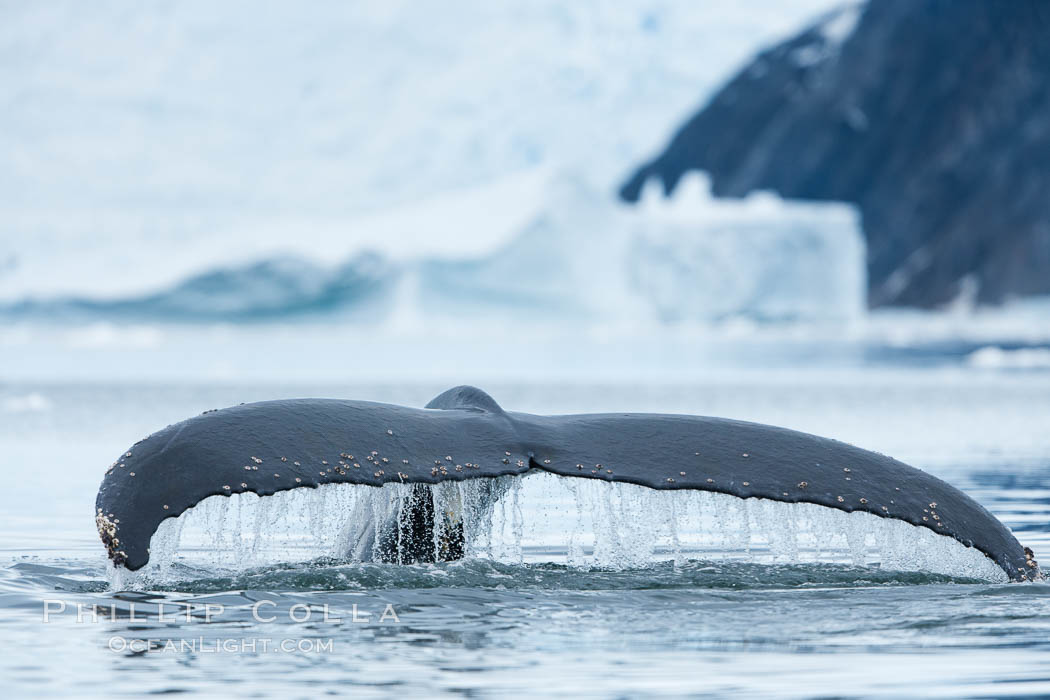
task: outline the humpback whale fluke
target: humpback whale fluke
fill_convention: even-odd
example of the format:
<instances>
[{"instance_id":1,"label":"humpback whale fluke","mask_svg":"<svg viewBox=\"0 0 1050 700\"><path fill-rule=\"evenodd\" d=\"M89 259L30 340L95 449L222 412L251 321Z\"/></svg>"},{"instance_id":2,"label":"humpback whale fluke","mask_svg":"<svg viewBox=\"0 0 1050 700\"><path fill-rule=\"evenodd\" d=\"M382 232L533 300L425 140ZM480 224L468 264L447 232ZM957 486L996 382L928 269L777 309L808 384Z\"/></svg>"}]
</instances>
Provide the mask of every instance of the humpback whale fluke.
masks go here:
<instances>
[{"instance_id":1,"label":"humpback whale fluke","mask_svg":"<svg viewBox=\"0 0 1050 700\"><path fill-rule=\"evenodd\" d=\"M1033 553L1019 544L1007 528L973 499L939 479L889 457L837 441L782 428L722 418L632 413L543 416L504 411L490 396L475 387L461 386L444 392L421 409L364 401L325 399L292 399L246 404L209 412L160 430L129 449L108 468L96 499L96 522L112 563L136 571L149 561L150 538L164 519L175 517L211 496L251 492L263 497L291 489L335 483L381 486L387 483L424 484L524 474L533 468L566 477L629 483L659 490L689 489L791 503L810 503L847 512L861 511L922 527L981 551L1017 582L1040 577ZM417 498L389 532L426 538L438 516L430 499ZM444 543L442 559L463 556L462 534L455 535ZM424 547L417 552L399 542L397 551L407 551L411 560L425 559ZM498 488L491 488L488 497L499 498Z\"/></svg>"}]
</instances>

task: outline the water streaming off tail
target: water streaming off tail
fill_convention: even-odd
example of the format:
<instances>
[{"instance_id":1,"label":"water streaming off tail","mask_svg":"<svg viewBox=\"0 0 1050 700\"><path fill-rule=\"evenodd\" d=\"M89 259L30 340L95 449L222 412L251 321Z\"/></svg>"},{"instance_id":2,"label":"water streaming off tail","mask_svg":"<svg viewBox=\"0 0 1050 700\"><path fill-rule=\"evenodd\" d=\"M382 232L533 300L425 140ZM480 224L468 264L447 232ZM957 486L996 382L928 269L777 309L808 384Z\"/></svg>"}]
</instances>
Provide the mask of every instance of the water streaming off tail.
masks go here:
<instances>
[{"instance_id":1,"label":"water streaming off tail","mask_svg":"<svg viewBox=\"0 0 1050 700\"><path fill-rule=\"evenodd\" d=\"M541 471L521 477L481 478L435 485L386 484L383 488L342 484L296 489L261 498L251 493L209 497L179 517L165 520L152 538L150 564L137 578L163 579L188 566L215 572L331 557L344 560L410 562L421 547L435 560L448 559L458 537L464 556L513 563L554 562L577 566L619 568L643 566L659 560L722 560L780 564L839 563L1003 581L1006 574L985 555L950 538L898 521L860 512L851 514L811 504L791 504L696 491L658 491L630 484L560 477ZM407 547L406 528L411 510L426 502L430 515L424 543Z\"/></svg>"}]
</instances>

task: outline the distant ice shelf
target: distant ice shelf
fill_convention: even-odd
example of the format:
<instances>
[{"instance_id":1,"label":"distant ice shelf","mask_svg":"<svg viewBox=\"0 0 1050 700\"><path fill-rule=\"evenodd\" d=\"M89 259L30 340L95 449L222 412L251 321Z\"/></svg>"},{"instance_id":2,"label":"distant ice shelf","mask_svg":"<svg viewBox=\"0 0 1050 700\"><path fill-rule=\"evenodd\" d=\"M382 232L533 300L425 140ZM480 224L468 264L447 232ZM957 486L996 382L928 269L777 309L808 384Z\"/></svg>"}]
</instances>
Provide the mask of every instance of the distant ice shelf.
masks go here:
<instances>
[{"instance_id":1,"label":"distant ice shelf","mask_svg":"<svg viewBox=\"0 0 1050 700\"><path fill-rule=\"evenodd\" d=\"M301 246L290 253L244 263L235 257L217 267L208 265L167 286L151 288L124 279L105 296L97 296L98 285L88 276L80 293L13 299L0 304L0 315L40 319L136 319L185 322L264 321L333 314L346 321L409 328L451 320L517 319L533 324L635 322L669 323L744 318L759 322L789 320L843 321L861 316L864 308L864 248L855 211L846 205L786 202L763 192L738 200L712 198L706 178L694 173L672 198L648 197L641 207L627 207L576 173L537 171L467 193L453 192L445 204L433 199L416 214L396 210L387 217L371 216L355 226L394 233L411 228L414 238L428 231L441 238L454 229L490 231L490 245L473 254L462 250L436 254L425 248L416 256L344 251L345 258L324 258Z\"/></svg>"},{"instance_id":2,"label":"distant ice shelf","mask_svg":"<svg viewBox=\"0 0 1050 700\"><path fill-rule=\"evenodd\" d=\"M633 0L575 7L558 0L517 3L312 2L308 13L294 3L268 5L265 12L248 0L211 5L179 1L156 6L58 1L45 8L25 2L0 5L0 155L0 305L30 300L130 301L167 292L199 276L295 260L318 269L298 286L308 290L330 270L368 250L400 262L415 256L479 257L501 243L537 208L533 172L570 166L602 192L612 189L640 157L660 147L669 127L754 53L827 9L835 0L756 0L746 3L698 3L687 0ZM229 318L259 316L240 299L224 299ZM169 307L188 317L188 303L172 299Z\"/></svg>"},{"instance_id":3,"label":"distant ice shelf","mask_svg":"<svg viewBox=\"0 0 1050 700\"><path fill-rule=\"evenodd\" d=\"M786 202L772 194L758 193L742 199L715 199L706 176L693 172L669 200L649 190L639 208L625 207L568 174L553 178L541 206L530 221L508 244L484 257L462 260L428 260L418 263L420 300L430 312L515 313L538 319L567 316L576 320L653 319L667 322L720 320L737 316L755 320L846 320L863 315L865 294L864 245L856 212L850 205Z\"/></svg>"}]
</instances>

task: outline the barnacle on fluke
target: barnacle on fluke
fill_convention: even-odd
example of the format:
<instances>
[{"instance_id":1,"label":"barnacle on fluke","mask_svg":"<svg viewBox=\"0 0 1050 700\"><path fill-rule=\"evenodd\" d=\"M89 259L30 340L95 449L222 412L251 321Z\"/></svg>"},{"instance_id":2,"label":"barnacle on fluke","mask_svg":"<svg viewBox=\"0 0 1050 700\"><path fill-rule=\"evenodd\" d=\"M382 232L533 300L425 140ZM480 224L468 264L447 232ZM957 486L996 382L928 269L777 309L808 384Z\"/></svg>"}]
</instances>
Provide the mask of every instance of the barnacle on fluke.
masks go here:
<instances>
[{"instance_id":1,"label":"barnacle on fluke","mask_svg":"<svg viewBox=\"0 0 1050 700\"><path fill-rule=\"evenodd\" d=\"M126 562L126 554L120 550L120 542L116 535L117 533L117 524L114 522L99 508L96 514L96 525L101 539L106 549L110 559L118 566Z\"/></svg>"},{"instance_id":2,"label":"barnacle on fluke","mask_svg":"<svg viewBox=\"0 0 1050 700\"><path fill-rule=\"evenodd\" d=\"M837 441L776 427L721 418L654 414L603 414L544 416L504 411L491 397L476 388L463 386L448 390L420 409L363 401L324 399L297 399L244 404L194 417L150 435L122 458L138 477L132 479L128 469L112 469L105 474L96 502L99 533L113 563L135 571L147 564L151 537L164 519L177 516L208 497L246 491L265 496L289 489L339 483L379 486L388 482L424 484L522 474L534 469L566 477L624 482L655 489L692 489L792 503L810 503L847 512L861 511L923 527L981 551L1016 581L1040 577L1033 553L1022 547L1004 525L970 497L935 477L886 456ZM402 470L344 469L352 450L377 465L400 459ZM435 514L425 509L410 514L424 539ZM259 472L257 466L271 460L284 462L280 472ZM341 467L322 471L304 465L327 465L330 459ZM444 551L451 557L463 549L452 540ZM843 483L842 472L851 472L851 481Z\"/></svg>"}]
</instances>

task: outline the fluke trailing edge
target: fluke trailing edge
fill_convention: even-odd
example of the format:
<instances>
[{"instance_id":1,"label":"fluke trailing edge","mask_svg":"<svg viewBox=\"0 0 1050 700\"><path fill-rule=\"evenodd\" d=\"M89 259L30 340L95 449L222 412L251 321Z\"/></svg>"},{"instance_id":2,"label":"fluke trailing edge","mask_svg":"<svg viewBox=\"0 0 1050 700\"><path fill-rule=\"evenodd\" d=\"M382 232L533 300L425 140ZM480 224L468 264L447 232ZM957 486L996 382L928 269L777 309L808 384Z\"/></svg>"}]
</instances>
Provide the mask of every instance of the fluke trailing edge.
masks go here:
<instances>
[{"instance_id":1,"label":"fluke trailing edge","mask_svg":"<svg viewBox=\"0 0 1050 700\"><path fill-rule=\"evenodd\" d=\"M652 414L606 414L541 416L504 411L491 397L476 388L461 386L446 391L421 409L354 400L302 399L261 402L209 412L168 427L137 443L109 467L96 499L96 523L113 564L137 571L149 561L150 538L164 519L177 516L209 496L251 492L263 496L295 488L344 483L378 486L391 482L422 484L522 474L533 468L568 477L626 482L656 489L694 489L785 502L811 503L848 512L862 511L924 527L985 553L1014 580L1032 580L1040 575L1031 551L1022 547L1004 525L970 497L942 481L894 459L833 440L776 427L719 418ZM425 529L433 513L416 513L409 529ZM462 554L461 542L446 542L449 558Z\"/></svg>"}]
</instances>

